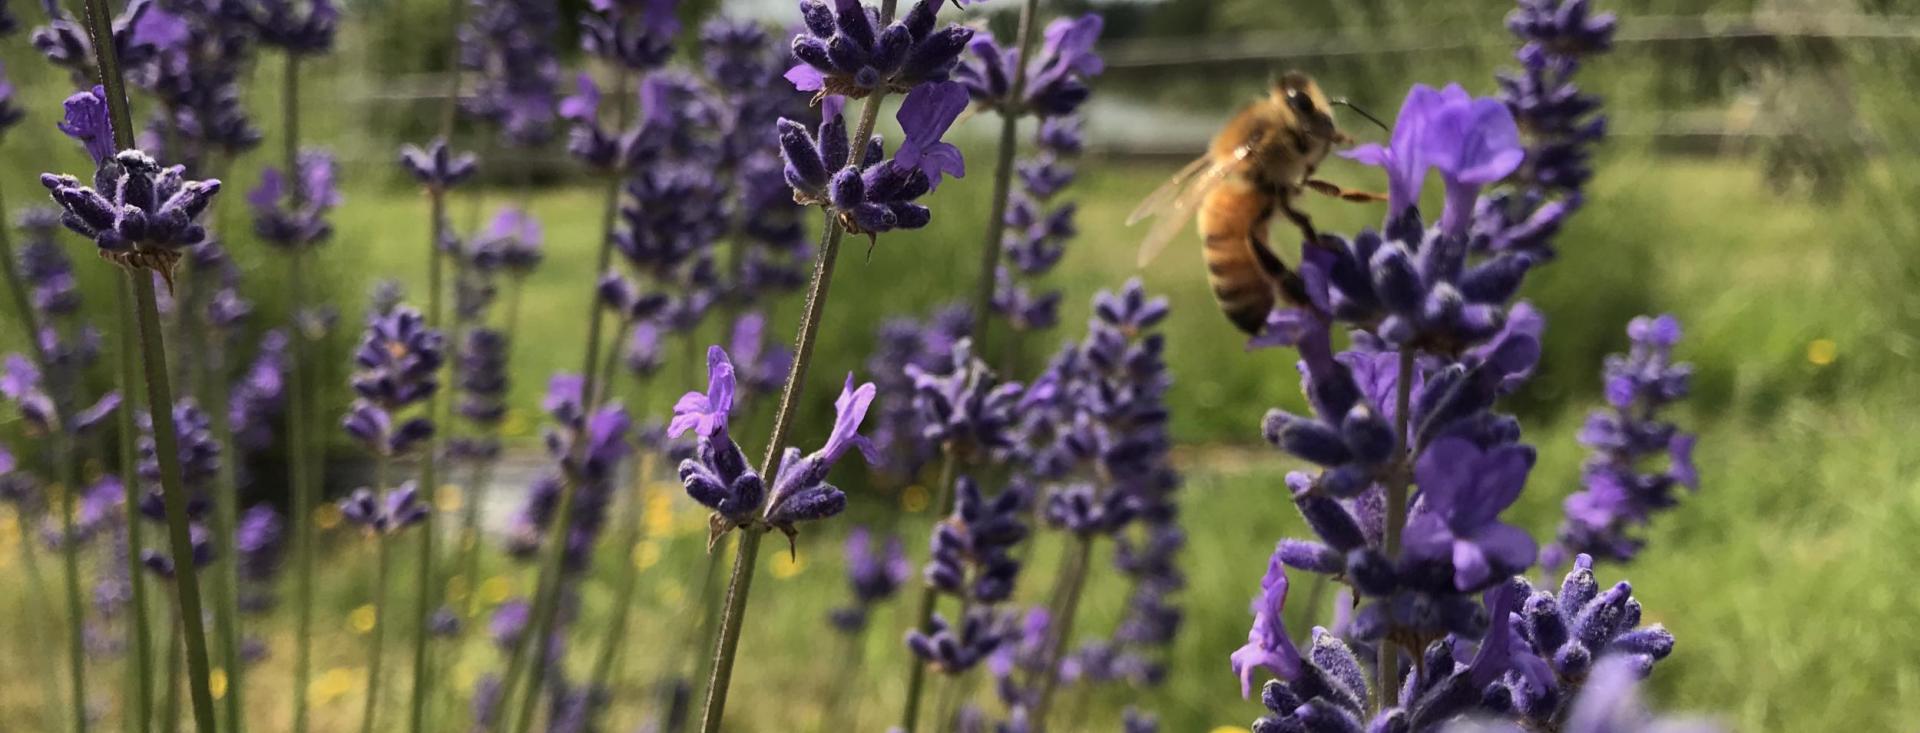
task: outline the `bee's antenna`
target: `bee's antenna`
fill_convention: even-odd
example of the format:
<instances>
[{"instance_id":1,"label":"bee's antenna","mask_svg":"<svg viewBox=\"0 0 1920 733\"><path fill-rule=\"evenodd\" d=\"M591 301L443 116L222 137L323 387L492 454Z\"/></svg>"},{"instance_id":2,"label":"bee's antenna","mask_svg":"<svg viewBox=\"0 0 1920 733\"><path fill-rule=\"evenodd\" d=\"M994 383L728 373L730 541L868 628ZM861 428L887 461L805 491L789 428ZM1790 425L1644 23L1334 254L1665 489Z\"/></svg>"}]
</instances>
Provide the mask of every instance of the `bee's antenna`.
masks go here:
<instances>
[{"instance_id":1,"label":"bee's antenna","mask_svg":"<svg viewBox=\"0 0 1920 733\"><path fill-rule=\"evenodd\" d=\"M1377 125L1387 132L1391 133L1391 128L1387 125L1363 109L1355 105L1345 98L1330 100L1332 105L1347 107Z\"/></svg>"}]
</instances>

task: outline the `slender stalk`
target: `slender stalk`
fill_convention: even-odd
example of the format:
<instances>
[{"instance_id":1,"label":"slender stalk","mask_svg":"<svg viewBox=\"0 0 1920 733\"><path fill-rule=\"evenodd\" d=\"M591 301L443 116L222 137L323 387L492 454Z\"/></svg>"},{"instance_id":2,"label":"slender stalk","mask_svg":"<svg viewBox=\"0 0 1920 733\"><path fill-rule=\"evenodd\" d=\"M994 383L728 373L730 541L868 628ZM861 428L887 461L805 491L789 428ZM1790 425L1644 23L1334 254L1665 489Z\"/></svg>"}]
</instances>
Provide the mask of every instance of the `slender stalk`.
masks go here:
<instances>
[{"instance_id":1,"label":"slender stalk","mask_svg":"<svg viewBox=\"0 0 1920 733\"><path fill-rule=\"evenodd\" d=\"M908 655L910 666L905 706L898 727L905 733L914 733L917 727L918 717L928 664L912 655ZM943 455L937 487L938 495L932 505L937 513L936 518L949 511L953 498L957 459L955 447L949 443L943 446ZM931 631L931 620L938 597L937 591L932 585L922 583L918 597L913 628L925 632Z\"/></svg>"},{"instance_id":2,"label":"slender stalk","mask_svg":"<svg viewBox=\"0 0 1920 733\"><path fill-rule=\"evenodd\" d=\"M614 617L611 627L592 668L589 692L610 690L609 683L612 678L617 654L623 646L631 615L630 608L640 572L632 554L644 536L644 507L646 500L645 486L653 471L654 455L650 452L642 456L634 475L630 499L621 521L625 531L617 547L623 550L613 610Z\"/></svg>"},{"instance_id":3,"label":"slender stalk","mask_svg":"<svg viewBox=\"0 0 1920 733\"><path fill-rule=\"evenodd\" d=\"M203 347L204 361L202 390L216 440L223 454L219 465L216 494L215 535L229 544L234 541L237 524L237 456L232 435L224 373L224 346L220 335L213 329L205 327ZM237 551L221 552L217 561L214 582L217 599L214 616L216 631L221 641L222 664L227 680L224 702L227 731L237 733L245 728L242 700L243 672L239 657L238 560Z\"/></svg>"},{"instance_id":4,"label":"slender stalk","mask_svg":"<svg viewBox=\"0 0 1920 733\"><path fill-rule=\"evenodd\" d=\"M119 459L123 486L127 536L126 561L132 598L128 618L136 662L130 669L132 692L129 730L144 733L151 723L153 700L151 680L155 679L153 640L148 618L147 581L141 556L143 521L137 510L141 497L137 471L136 430L131 409L124 407L136 403L140 388L138 376L136 326L131 322L132 294L127 282L120 279L115 288L120 318L116 358L124 406L115 413L119 432Z\"/></svg>"},{"instance_id":5,"label":"slender stalk","mask_svg":"<svg viewBox=\"0 0 1920 733\"><path fill-rule=\"evenodd\" d=\"M368 657L368 673L366 693L363 705L360 732L367 733L373 732L380 694L383 689L380 684L383 656L383 645L386 627L390 625L385 613L389 570L391 562L391 542L385 531L376 530L376 579L372 604L375 612L375 617Z\"/></svg>"},{"instance_id":6,"label":"slender stalk","mask_svg":"<svg viewBox=\"0 0 1920 733\"><path fill-rule=\"evenodd\" d=\"M315 553L312 516L317 500L314 482L319 467L311 460L315 446L309 432L312 404L309 386L304 374L308 339L298 319L306 301L304 282L306 251L296 246L289 252L286 284L294 327L290 344L291 363L288 370L288 395L287 446L292 493L291 522L294 528L295 582L295 624L294 683L290 693L293 703L293 732L304 733L308 727L308 690L312 656L313 580ZM289 52L284 57L282 84L282 163L286 176L296 176L298 168L299 122L298 106L300 58ZM297 197L301 188L292 185L289 190Z\"/></svg>"},{"instance_id":7,"label":"slender stalk","mask_svg":"<svg viewBox=\"0 0 1920 733\"><path fill-rule=\"evenodd\" d=\"M828 215L817 253L796 340L795 357L781 395L762 465L762 475L771 477L795 416L797 404L812 357L837 257L845 232L837 216ZM761 539L762 532L738 531L735 562L726 597L702 717L702 733L716 733L720 728ZM875 93L867 97L853 140L866 140L871 137L885 94ZM883 0L880 19L882 25L892 21L897 0ZM852 162L857 166L864 163L867 146L860 146Z\"/></svg>"},{"instance_id":8,"label":"slender stalk","mask_svg":"<svg viewBox=\"0 0 1920 733\"><path fill-rule=\"evenodd\" d=\"M563 482L536 582L531 625L510 653L508 668L501 687L502 704L513 700L520 673L529 665L526 653L530 646L536 649L521 712L516 718L515 730L524 731L538 705L548 655L551 650L553 617L561 582L562 564L577 486L576 477L567 476ZM605 313L597 297L590 294L588 300L588 327L582 369L582 398L585 414L591 414L598 406L591 401L597 393L596 373L602 346ZM614 235L623 181L617 176L609 176L603 209L600 247L596 255L594 284L608 271L612 262ZM617 128L624 128L631 113L631 105L625 92L627 72L622 68L617 74ZM586 440L576 440L571 461L577 464L585 449Z\"/></svg>"},{"instance_id":9,"label":"slender stalk","mask_svg":"<svg viewBox=\"0 0 1920 733\"><path fill-rule=\"evenodd\" d=\"M1040 669L1040 690L1034 706L1031 721L1034 733L1044 733L1047 725L1048 711L1058 684L1058 664L1071 637L1073 625L1084 586L1093 544L1093 537L1077 537L1075 554L1070 557L1064 597L1052 616L1054 627L1048 637L1048 644Z\"/></svg>"},{"instance_id":10,"label":"slender stalk","mask_svg":"<svg viewBox=\"0 0 1920 733\"><path fill-rule=\"evenodd\" d=\"M209 682L209 661L197 570L194 566L192 541L186 513L187 500L181 481L177 436L171 415L172 395L166 372L166 354L159 332L160 324L152 278L145 271L131 270L127 274L133 285L138 313L150 414L154 415L152 432L161 473L162 492L168 521L171 552L175 560L175 593L182 626L190 695L197 731L211 733L215 730L214 709Z\"/></svg>"},{"instance_id":11,"label":"slender stalk","mask_svg":"<svg viewBox=\"0 0 1920 733\"><path fill-rule=\"evenodd\" d=\"M1032 57L1038 0L1025 0L1021 8L1018 30L1019 62L1014 68L1007 99L1003 100L999 110L1002 121L989 219L981 252L981 270L972 311L975 343L983 343L988 330L991 304L1006 226L1006 215L1011 191L1019 121L1026 112L1022 103L1026 85L1028 60Z\"/></svg>"},{"instance_id":12,"label":"slender stalk","mask_svg":"<svg viewBox=\"0 0 1920 733\"><path fill-rule=\"evenodd\" d=\"M71 447L74 438L64 423L52 430L48 441L54 474L62 489L61 521L64 537L61 547L64 574L63 583L67 608L69 681L71 686L70 696L73 729L81 733L87 730L84 624L85 611L82 599L77 542L74 537L77 497L80 489L76 484L74 457ZM58 411L63 415L69 413L64 404Z\"/></svg>"},{"instance_id":13,"label":"slender stalk","mask_svg":"<svg viewBox=\"0 0 1920 733\"><path fill-rule=\"evenodd\" d=\"M421 523L416 581L418 602L414 619L414 635L412 653L413 670L408 717L408 730L418 733L424 728L424 711L430 685L427 651L430 617L434 603L434 512L429 511ZM429 190L431 220L427 250L429 266L429 299L426 317L429 329L437 329L443 321L443 261L450 258L440 252L439 246L446 232L446 192L436 185ZM438 489L439 430L425 441L421 463L420 486L428 502L433 501ZM429 399L427 411L443 429L452 426L446 408L445 389L434 390ZM456 278L461 257L454 255Z\"/></svg>"},{"instance_id":14,"label":"slender stalk","mask_svg":"<svg viewBox=\"0 0 1920 733\"><path fill-rule=\"evenodd\" d=\"M1384 543L1386 556L1392 558L1397 557L1407 517L1411 465L1413 459L1408 428L1415 351L1410 348L1400 351L1396 386L1395 434L1400 445L1399 455L1385 484L1387 505ZM1377 678L1372 702L1375 712L1385 708L1390 695L1395 694L1399 688L1398 662L1402 645L1390 635L1379 644L1376 672Z\"/></svg>"},{"instance_id":15,"label":"slender stalk","mask_svg":"<svg viewBox=\"0 0 1920 733\"><path fill-rule=\"evenodd\" d=\"M178 451L176 427L171 419L173 400L165 350L152 278L142 270L128 270L126 274L134 289L148 398L163 497L169 528L171 550L176 561L175 594L182 624L194 718L199 733L214 733L216 725L208 680L209 667L197 569L194 565ZM106 93L116 149L132 148L133 126L112 35L112 17L105 0L85 0L86 18L102 87Z\"/></svg>"}]
</instances>

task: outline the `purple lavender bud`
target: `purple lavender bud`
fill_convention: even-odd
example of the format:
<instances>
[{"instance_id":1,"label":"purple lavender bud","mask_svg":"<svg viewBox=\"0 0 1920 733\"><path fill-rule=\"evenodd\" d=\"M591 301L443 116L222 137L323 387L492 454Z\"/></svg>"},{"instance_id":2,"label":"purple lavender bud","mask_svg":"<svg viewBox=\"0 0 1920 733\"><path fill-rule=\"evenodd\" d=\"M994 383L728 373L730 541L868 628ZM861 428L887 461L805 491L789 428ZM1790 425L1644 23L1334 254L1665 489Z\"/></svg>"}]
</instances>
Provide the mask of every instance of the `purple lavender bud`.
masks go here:
<instances>
[{"instance_id":1,"label":"purple lavender bud","mask_svg":"<svg viewBox=\"0 0 1920 733\"><path fill-rule=\"evenodd\" d=\"M225 2L220 5L224 14L230 19L250 24L262 43L295 55L316 55L331 51L339 19L339 11L332 0L253 0L249 2Z\"/></svg>"},{"instance_id":2,"label":"purple lavender bud","mask_svg":"<svg viewBox=\"0 0 1920 733\"><path fill-rule=\"evenodd\" d=\"M109 117L104 88L96 85L92 89L76 93L65 100L65 119L57 125L61 132L81 142L97 167L104 166L107 160L113 157L116 151L111 121Z\"/></svg>"},{"instance_id":3,"label":"purple lavender bud","mask_svg":"<svg viewBox=\"0 0 1920 733\"><path fill-rule=\"evenodd\" d=\"M471 153L453 154L445 140L435 139L424 149L410 144L402 147L400 155L400 163L417 181L428 188L444 190L451 189L471 177L477 169L477 158Z\"/></svg>"},{"instance_id":4,"label":"purple lavender bud","mask_svg":"<svg viewBox=\"0 0 1920 733\"><path fill-rule=\"evenodd\" d=\"M410 307L399 306L390 313L370 319L366 333L355 354L356 371L349 381L360 396L389 410L397 410L424 400L439 388L436 373L443 361L442 335L438 330L426 328L424 316Z\"/></svg>"}]
</instances>

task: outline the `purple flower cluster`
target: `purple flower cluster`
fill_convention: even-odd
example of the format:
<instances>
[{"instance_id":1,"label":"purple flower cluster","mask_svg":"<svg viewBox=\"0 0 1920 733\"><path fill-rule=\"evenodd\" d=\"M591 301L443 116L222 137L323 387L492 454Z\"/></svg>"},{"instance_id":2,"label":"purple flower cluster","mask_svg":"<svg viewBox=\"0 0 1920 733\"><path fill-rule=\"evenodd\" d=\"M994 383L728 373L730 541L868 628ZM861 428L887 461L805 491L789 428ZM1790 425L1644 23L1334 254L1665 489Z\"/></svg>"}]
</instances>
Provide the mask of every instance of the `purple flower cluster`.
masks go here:
<instances>
[{"instance_id":1,"label":"purple flower cluster","mask_svg":"<svg viewBox=\"0 0 1920 733\"><path fill-rule=\"evenodd\" d=\"M222 0L184 0L162 4L145 12L133 29L136 42L152 46L151 61L128 69L132 82L155 95L160 103L139 143L145 149L166 154L196 170L215 153L233 156L256 147L264 136L241 105L240 73L252 63L254 29L245 19L225 11Z\"/></svg>"},{"instance_id":2,"label":"purple flower cluster","mask_svg":"<svg viewBox=\"0 0 1920 733\"><path fill-rule=\"evenodd\" d=\"M1606 135L1607 117L1600 112L1601 100L1572 83L1583 59L1610 50L1618 19L1611 13L1593 13L1590 0L1523 0L1507 19L1507 28L1524 43L1516 55L1522 69L1499 76L1500 96L1526 138L1526 162L1515 174L1510 188L1483 199L1475 209L1473 228L1489 249L1530 253L1541 260L1553 256L1550 242L1567 218L1583 204L1583 188L1592 175L1590 160L1592 148Z\"/></svg>"},{"instance_id":3,"label":"purple flower cluster","mask_svg":"<svg viewBox=\"0 0 1920 733\"><path fill-rule=\"evenodd\" d=\"M393 534L425 521L432 511L414 482L408 481L381 496L376 489L364 487L357 489L339 503L342 517L348 522L378 534Z\"/></svg>"},{"instance_id":4,"label":"purple flower cluster","mask_svg":"<svg viewBox=\"0 0 1920 733\"><path fill-rule=\"evenodd\" d=\"M77 314L82 304L82 297L71 261L56 238L61 215L60 211L45 207L36 207L24 211L19 218L20 228L25 237L17 256L20 275L29 292L29 302L33 308L51 320L63 319Z\"/></svg>"},{"instance_id":5,"label":"purple flower cluster","mask_svg":"<svg viewBox=\"0 0 1920 733\"><path fill-rule=\"evenodd\" d=\"M792 365L794 354L791 348L781 343L772 342L766 331L766 317L759 311L743 313L735 322L731 334L728 352L736 363L737 394L736 400L743 403L755 395L777 395L783 385Z\"/></svg>"},{"instance_id":6,"label":"purple flower cluster","mask_svg":"<svg viewBox=\"0 0 1920 733\"><path fill-rule=\"evenodd\" d=\"M477 270L488 272L502 271L514 278L522 278L532 273L544 259L543 246L543 230L540 221L524 209L507 207L500 209L490 223L486 231L475 236L468 246L470 257Z\"/></svg>"},{"instance_id":7,"label":"purple flower cluster","mask_svg":"<svg viewBox=\"0 0 1920 733\"><path fill-rule=\"evenodd\" d=\"M80 20L71 16L56 3L44 4L48 17L48 23L33 30L30 37L31 43L51 64L70 70L77 85L92 84L97 78L93 66L94 53L90 33ZM155 45L138 31L148 15L158 8L154 0L132 0L111 22L113 41L117 57L124 67L136 67L145 63L156 51Z\"/></svg>"},{"instance_id":8,"label":"purple flower cluster","mask_svg":"<svg viewBox=\"0 0 1920 733\"><path fill-rule=\"evenodd\" d=\"M319 150L307 150L298 157L298 170L289 181L288 174L271 165L263 169L260 184L247 194L247 202L252 210L255 234L264 242L283 249L309 248L325 242L332 235L332 226L325 217L343 200L336 185L337 167L331 153Z\"/></svg>"},{"instance_id":9,"label":"purple flower cluster","mask_svg":"<svg viewBox=\"0 0 1920 733\"><path fill-rule=\"evenodd\" d=\"M251 507L241 514L235 527L234 547L238 564L236 568L241 582L239 604L241 611L252 614L264 614L277 602L274 596L275 581L281 569L286 537L284 521L272 507L263 504Z\"/></svg>"},{"instance_id":10,"label":"purple flower cluster","mask_svg":"<svg viewBox=\"0 0 1920 733\"><path fill-rule=\"evenodd\" d=\"M3 137L6 130L24 119L25 113L19 106L15 98L15 85L6 77L4 65L0 65L0 137Z\"/></svg>"},{"instance_id":11,"label":"purple flower cluster","mask_svg":"<svg viewBox=\"0 0 1920 733\"><path fill-rule=\"evenodd\" d=\"M285 406L287 375L291 367L288 335L284 329L272 329L262 336L255 358L231 388L229 399L229 420L236 446L249 450L262 450L273 441L272 423Z\"/></svg>"},{"instance_id":12,"label":"purple flower cluster","mask_svg":"<svg viewBox=\"0 0 1920 733\"><path fill-rule=\"evenodd\" d=\"M996 652L1000 645L1014 637L1006 616L997 608L1011 597L1022 564L1012 550L1030 535L1026 520L1031 490L1018 483L1011 484L995 495L987 498L973 478L962 476L956 482L953 513L933 529L929 561L923 571L926 583L938 592L962 598L966 614L957 628L935 613L931 633L910 629L906 645L918 658L944 673L959 674Z\"/></svg>"},{"instance_id":13,"label":"purple flower cluster","mask_svg":"<svg viewBox=\"0 0 1920 733\"><path fill-rule=\"evenodd\" d=\"M1166 393L1171 383L1163 357L1164 337L1155 330L1169 312L1166 299L1150 297L1136 279L1118 293L1097 293L1085 339L1055 357L1027 395L1034 416L1028 420L1029 468L1056 484L1042 513L1051 525L1083 537L1109 536L1115 538L1114 567L1130 582L1127 605L1111 638L1083 643L1063 665L1063 675L1089 682L1123 680L1142 685L1157 685L1164 675L1163 654L1179 631L1183 616L1173 597L1187 582L1176 560L1186 541L1175 498L1182 481L1170 464Z\"/></svg>"},{"instance_id":14,"label":"purple flower cluster","mask_svg":"<svg viewBox=\"0 0 1920 733\"><path fill-rule=\"evenodd\" d=\"M543 406L555 423L545 434L546 449L556 467L536 479L523 506L511 521L509 549L515 556L530 557L538 551L558 510L565 482L573 482L575 494L567 526L569 532L563 554L564 567L571 573L586 569L596 543L607 521L607 511L613 501L615 473L631 451L632 421L623 406L608 405L588 415L583 395L584 381L576 375L558 374L551 379Z\"/></svg>"},{"instance_id":15,"label":"purple flower cluster","mask_svg":"<svg viewBox=\"0 0 1920 733\"><path fill-rule=\"evenodd\" d=\"M33 433L45 434L57 429L63 429L75 435L85 435L100 425L120 407L121 397L117 391L106 392L92 405L69 414L60 408L73 402L67 398L79 388L65 368L60 375L43 375L33 361L19 354L8 354L0 368L0 397L13 405ZM92 333L93 343L83 342L77 347L50 353L49 359L57 366L85 367L98 353L98 333ZM42 332L42 346L62 346L51 332Z\"/></svg>"},{"instance_id":16,"label":"purple flower cluster","mask_svg":"<svg viewBox=\"0 0 1920 733\"><path fill-rule=\"evenodd\" d=\"M926 439L916 398L918 380L912 375L934 373L951 368L954 350L972 330L971 310L965 305L954 304L939 309L924 323L911 318L897 318L882 324L878 331L875 348L867 363L867 370L875 375L877 412L873 440L883 458L877 467L893 481L903 483L910 481L939 453L940 443Z\"/></svg>"},{"instance_id":17,"label":"purple flower cluster","mask_svg":"<svg viewBox=\"0 0 1920 733\"><path fill-rule=\"evenodd\" d=\"M465 332L455 357L453 376L459 395L454 407L455 413L479 430L479 435L457 439L448 449L454 454L470 460L492 460L499 452L498 428L504 421L507 413L506 396L511 377L508 368L509 339L503 331L489 327L477 327Z\"/></svg>"},{"instance_id":18,"label":"purple flower cluster","mask_svg":"<svg viewBox=\"0 0 1920 733\"><path fill-rule=\"evenodd\" d=\"M1633 345L1628 353L1608 356L1603 372L1607 407L1590 413L1578 440L1593 451L1582 472L1583 489L1565 499L1566 516L1559 529L1556 542L1547 549L1542 564L1557 568L1570 554L1587 554L1603 560L1631 561L1645 542L1630 532L1647 525L1654 514L1676 505L1675 487L1698 488L1698 474L1691 457L1697 437L1660 418L1660 410L1687 397L1692 366L1672 361L1672 350L1682 336L1679 322L1672 315L1634 318L1627 330ZM1643 468L1649 462L1665 464L1656 469Z\"/></svg>"},{"instance_id":19,"label":"purple flower cluster","mask_svg":"<svg viewBox=\"0 0 1920 733\"><path fill-rule=\"evenodd\" d=\"M163 167L140 150L125 150L109 159L95 157L100 166L89 187L73 176L45 173L40 180L66 212L61 222L68 228L94 241L103 256L124 266L153 270L168 278L184 249L206 239L206 230L195 221L208 207L221 187L218 180L186 180L183 166ZM111 133L104 124L83 129L87 140L111 140ZM97 97L97 91L76 96Z\"/></svg>"},{"instance_id":20,"label":"purple flower cluster","mask_svg":"<svg viewBox=\"0 0 1920 733\"><path fill-rule=\"evenodd\" d=\"M872 607L891 599L912 574L912 565L906 556L899 536L889 537L880 552L876 553L871 532L863 526L857 526L848 534L844 552L852 601L850 605L834 609L828 618L836 629L846 633L858 633L866 628Z\"/></svg>"},{"instance_id":21,"label":"purple flower cluster","mask_svg":"<svg viewBox=\"0 0 1920 733\"><path fill-rule=\"evenodd\" d=\"M460 62L477 80L471 95L461 100L465 112L497 128L502 142L513 147L537 147L554 137L560 68L552 41L561 21L555 4L541 0L475 0L460 33Z\"/></svg>"},{"instance_id":22,"label":"purple flower cluster","mask_svg":"<svg viewBox=\"0 0 1920 733\"><path fill-rule=\"evenodd\" d=\"M858 99L878 91L905 93L925 83L947 80L958 61L958 56L976 31L954 23L937 29L937 13L946 0L918 0L905 16L881 28L877 12L855 0L836 0L832 6L821 0L805 0L800 7L806 32L793 38L792 53L799 62L786 75L797 90L816 92L817 99L835 95Z\"/></svg>"},{"instance_id":23,"label":"purple flower cluster","mask_svg":"<svg viewBox=\"0 0 1920 733\"><path fill-rule=\"evenodd\" d=\"M186 493L186 513L189 523L194 567L208 565L215 558L215 548L211 532L204 523L214 504L209 492L223 459L221 446L212 433L210 416L188 399L183 398L176 403L170 416L175 428L182 487ZM152 433L153 415L141 413L135 418L141 432L137 444L137 476L145 487L138 508L143 516L157 523L166 522L165 504L160 484L161 470L156 443ZM146 566L161 577L172 578L176 559L164 550L146 549L141 553Z\"/></svg>"},{"instance_id":24,"label":"purple flower cluster","mask_svg":"<svg viewBox=\"0 0 1920 733\"><path fill-rule=\"evenodd\" d=\"M251 25L259 42L293 55L316 55L331 51L339 20L339 10L333 0L218 0L221 12L230 18Z\"/></svg>"},{"instance_id":25,"label":"purple flower cluster","mask_svg":"<svg viewBox=\"0 0 1920 733\"><path fill-rule=\"evenodd\" d=\"M696 455L681 462L678 472L690 497L711 510L709 544L736 527L751 531L781 530L790 540L797 534L795 524L829 518L843 511L847 502L843 491L825 481L832 466L850 450L857 449L870 464L878 459L873 443L857 432L876 393L873 384L855 385L851 372L835 405L836 414L832 430L821 448L804 456L798 448L788 447L782 454L770 486L754 471L727 429L737 383L734 368L725 351L715 345L708 350L709 386L707 392L687 392L674 407L674 416L667 429L667 437L677 437L691 430L700 437Z\"/></svg>"},{"instance_id":26,"label":"purple flower cluster","mask_svg":"<svg viewBox=\"0 0 1920 733\"><path fill-rule=\"evenodd\" d=\"M1053 204L1056 198L1073 180L1076 174L1071 161L1084 147L1080 118L1068 116L1043 119L1036 134L1037 154L1017 165L1021 186L1012 193L1006 215L1006 231L1001 243L1008 265L999 269L991 306L1018 332L1045 330L1057 325L1061 292L1057 289L1037 294L1018 281L1036 279L1051 271L1064 256L1066 243L1078 233L1073 220L1077 209L1074 203Z\"/></svg>"},{"instance_id":27,"label":"purple flower cluster","mask_svg":"<svg viewBox=\"0 0 1920 733\"><path fill-rule=\"evenodd\" d=\"M677 0L590 0L589 4L594 12L581 17L582 45L587 52L633 71L646 71L664 64L671 56L672 43L680 28L676 13Z\"/></svg>"},{"instance_id":28,"label":"purple flower cluster","mask_svg":"<svg viewBox=\"0 0 1920 733\"><path fill-rule=\"evenodd\" d=\"M424 316L410 307L400 305L387 314L370 316L365 336L354 357L357 369L350 381L357 396L344 421L346 431L369 450L380 455L404 455L431 436L435 430L430 415L402 419L400 412L427 400L439 387L437 373L444 359L441 333L426 326Z\"/></svg>"},{"instance_id":29,"label":"purple flower cluster","mask_svg":"<svg viewBox=\"0 0 1920 733\"><path fill-rule=\"evenodd\" d=\"M1000 46L990 33L976 33L967 45L971 57L962 62L953 77L965 85L971 98L985 107L1014 115L1034 114L1043 117L1059 117L1074 114L1090 95L1088 80L1104 71L1104 62L1093 49L1105 24L1103 18L1094 12L1075 18L1058 18L1046 26L1042 50L1026 65L1024 87L1014 90L1014 76L1022 63L1019 48Z\"/></svg>"},{"instance_id":30,"label":"purple flower cluster","mask_svg":"<svg viewBox=\"0 0 1920 733\"><path fill-rule=\"evenodd\" d=\"M913 382L913 403L916 408L921 439L945 452L971 458L992 459L1004 456L1015 444L1019 408L1026 388L1018 382L1001 382L989 367L973 354L971 340L963 338L950 347L949 361L938 373L909 362L902 370Z\"/></svg>"},{"instance_id":31,"label":"purple flower cluster","mask_svg":"<svg viewBox=\"0 0 1920 733\"><path fill-rule=\"evenodd\" d=\"M433 190L449 190L471 178L477 170L477 159L472 153L454 153L445 141L436 139L425 148L409 144L402 147L399 160L402 167L422 185Z\"/></svg>"},{"instance_id":32,"label":"purple flower cluster","mask_svg":"<svg viewBox=\"0 0 1920 733\"><path fill-rule=\"evenodd\" d=\"M943 82L915 88L903 101L897 115L906 139L894 158L884 160L881 138L871 138L857 157L849 140L840 97L830 97L822 106L822 122L815 133L789 118L779 120L779 138L785 163L784 174L798 204L823 206L851 232L873 235L896 229L919 229L931 221L931 210L915 201L934 189L941 174L964 175L964 166L957 148L939 140L966 107L965 91L956 83Z\"/></svg>"}]
</instances>

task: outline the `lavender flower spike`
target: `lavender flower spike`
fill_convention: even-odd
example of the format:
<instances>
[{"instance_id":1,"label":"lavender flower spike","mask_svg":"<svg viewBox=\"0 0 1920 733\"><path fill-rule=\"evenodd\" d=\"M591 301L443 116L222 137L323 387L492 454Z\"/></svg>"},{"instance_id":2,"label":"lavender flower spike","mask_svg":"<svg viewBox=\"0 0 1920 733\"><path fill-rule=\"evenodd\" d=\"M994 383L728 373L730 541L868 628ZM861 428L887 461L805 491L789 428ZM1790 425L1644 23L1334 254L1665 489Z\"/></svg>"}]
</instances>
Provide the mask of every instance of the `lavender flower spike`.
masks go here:
<instances>
[{"instance_id":1,"label":"lavender flower spike","mask_svg":"<svg viewBox=\"0 0 1920 733\"><path fill-rule=\"evenodd\" d=\"M833 429L824 445L817 451L802 457L797 448L788 448L783 455L763 517L764 522L788 535L791 550L795 532L793 525L799 522L824 519L838 514L845 509L846 499L843 491L825 482L828 472L848 449L856 448L870 464L880 462L879 453L870 440L857 432L878 390L871 382L855 386L853 375L849 372L840 396L835 400L836 416Z\"/></svg>"}]
</instances>

